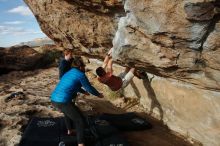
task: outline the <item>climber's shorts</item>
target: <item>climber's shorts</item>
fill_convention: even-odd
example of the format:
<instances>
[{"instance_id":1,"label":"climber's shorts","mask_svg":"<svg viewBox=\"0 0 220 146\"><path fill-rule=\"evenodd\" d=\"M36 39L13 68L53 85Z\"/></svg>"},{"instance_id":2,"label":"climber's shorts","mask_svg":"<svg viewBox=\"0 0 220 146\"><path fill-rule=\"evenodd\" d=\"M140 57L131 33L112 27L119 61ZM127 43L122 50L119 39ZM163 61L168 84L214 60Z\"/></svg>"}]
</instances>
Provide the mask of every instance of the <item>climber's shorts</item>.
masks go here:
<instances>
[{"instance_id":1,"label":"climber's shorts","mask_svg":"<svg viewBox=\"0 0 220 146\"><path fill-rule=\"evenodd\" d=\"M125 88L127 85L128 87L128 85L131 81L133 79L134 75L132 71L127 72L129 73L124 72L120 74L119 75L119 76L122 80L122 88Z\"/></svg>"}]
</instances>

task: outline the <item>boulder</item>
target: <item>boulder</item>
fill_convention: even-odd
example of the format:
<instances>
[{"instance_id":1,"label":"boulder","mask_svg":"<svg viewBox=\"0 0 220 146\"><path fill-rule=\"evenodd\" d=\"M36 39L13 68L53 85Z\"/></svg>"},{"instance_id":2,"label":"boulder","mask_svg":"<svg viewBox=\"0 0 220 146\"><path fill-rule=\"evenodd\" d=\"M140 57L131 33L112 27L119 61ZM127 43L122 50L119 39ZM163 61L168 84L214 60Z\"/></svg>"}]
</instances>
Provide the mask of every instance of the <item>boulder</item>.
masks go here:
<instances>
[{"instance_id":1,"label":"boulder","mask_svg":"<svg viewBox=\"0 0 220 146\"><path fill-rule=\"evenodd\" d=\"M124 12L121 2L118 2L113 5L109 5L109 1L108 3L107 0L64 0L51 0L47 1L43 0L36 1L28 0L24 0L30 8L34 14L44 33L58 44L64 47L72 47L80 49L85 51L89 48L106 47L112 47L112 40L114 36L115 32L117 28L117 23L120 15L125 13Z\"/></svg>"},{"instance_id":2,"label":"boulder","mask_svg":"<svg viewBox=\"0 0 220 146\"><path fill-rule=\"evenodd\" d=\"M1 74L4 73L6 73L13 70L33 70L38 68L42 68L50 66L50 64L54 62L54 56L51 55L55 54L50 52L52 51L47 51L43 53L39 53L32 48L28 46L17 46L15 47L5 48L1 48L0 51L0 66ZM53 52L55 50L54 48Z\"/></svg>"},{"instance_id":3,"label":"boulder","mask_svg":"<svg viewBox=\"0 0 220 146\"><path fill-rule=\"evenodd\" d=\"M214 1L192 0L187 1L159 0L155 1L149 0L127 0L125 6L126 16L121 18L118 25L118 29L114 38L113 43L115 49L113 53L114 58L126 63L132 63L133 65L146 71L159 76L172 78L190 83L202 88L210 90L220 91L220 73L218 68L219 58L213 57L215 56L212 49L208 45L215 48L215 54L220 49L218 43L219 35L218 37L220 15L216 11L219 7L218 2L213 0ZM212 42L211 38L216 40Z\"/></svg>"},{"instance_id":4,"label":"boulder","mask_svg":"<svg viewBox=\"0 0 220 146\"><path fill-rule=\"evenodd\" d=\"M101 1L85 0L65 0L61 1L57 0L51 0L47 1L43 0L36 1L24 0L31 9L39 23L43 32L49 36L57 44L65 48L75 48L75 54L87 56L91 58L98 58L103 59L107 51L112 45L112 39L114 38L113 43L114 47L113 56L116 60L123 65L129 65L162 77L167 77L187 82L195 85L201 88L220 91L219 78L219 72L215 62L211 60L206 60L204 53L204 45L209 37L213 32L213 30L218 31L220 25L216 25L219 19L219 11L220 5L218 0L211 0L207 1L203 0L176 1L170 0L158 1L148 0L126 0L123 10L123 2L116 0L114 4L108 4L113 1L99 0ZM210 72L214 72L214 78L209 76Z\"/></svg>"}]
</instances>

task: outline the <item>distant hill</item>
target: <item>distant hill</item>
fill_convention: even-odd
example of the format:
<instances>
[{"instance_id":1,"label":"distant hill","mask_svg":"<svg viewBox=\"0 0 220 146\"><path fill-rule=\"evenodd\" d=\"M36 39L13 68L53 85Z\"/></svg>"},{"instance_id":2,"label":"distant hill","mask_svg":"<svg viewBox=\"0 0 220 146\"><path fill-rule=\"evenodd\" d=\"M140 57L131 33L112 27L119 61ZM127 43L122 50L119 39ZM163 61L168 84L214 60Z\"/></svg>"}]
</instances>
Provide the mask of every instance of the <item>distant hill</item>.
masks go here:
<instances>
[{"instance_id":1,"label":"distant hill","mask_svg":"<svg viewBox=\"0 0 220 146\"><path fill-rule=\"evenodd\" d=\"M33 41L24 42L20 43L17 45L15 46L22 46L27 45L25 46L33 47L42 46L50 44L54 44L53 40L52 40L48 38L36 38L38 39L34 39Z\"/></svg>"}]
</instances>

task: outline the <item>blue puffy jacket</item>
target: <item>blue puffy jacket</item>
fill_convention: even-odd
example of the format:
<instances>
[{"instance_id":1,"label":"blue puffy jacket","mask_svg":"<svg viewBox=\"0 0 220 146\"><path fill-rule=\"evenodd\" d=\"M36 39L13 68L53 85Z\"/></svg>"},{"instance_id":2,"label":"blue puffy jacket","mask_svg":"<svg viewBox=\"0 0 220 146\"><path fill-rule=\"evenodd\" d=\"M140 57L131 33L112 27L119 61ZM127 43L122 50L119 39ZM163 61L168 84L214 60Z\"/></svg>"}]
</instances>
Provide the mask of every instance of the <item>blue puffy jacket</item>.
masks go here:
<instances>
[{"instance_id":1,"label":"blue puffy jacket","mask_svg":"<svg viewBox=\"0 0 220 146\"><path fill-rule=\"evenodd\" d=\"M65 103L69 102L76 96L77 92L80 92L82 86L87 92L88 92L96 96L99 96L100 94L90 83L84 72L83 72L76 68L73 68L64 74L60 81L51 95L51 101L61 103Z\"/></svg>"}]
</instances>

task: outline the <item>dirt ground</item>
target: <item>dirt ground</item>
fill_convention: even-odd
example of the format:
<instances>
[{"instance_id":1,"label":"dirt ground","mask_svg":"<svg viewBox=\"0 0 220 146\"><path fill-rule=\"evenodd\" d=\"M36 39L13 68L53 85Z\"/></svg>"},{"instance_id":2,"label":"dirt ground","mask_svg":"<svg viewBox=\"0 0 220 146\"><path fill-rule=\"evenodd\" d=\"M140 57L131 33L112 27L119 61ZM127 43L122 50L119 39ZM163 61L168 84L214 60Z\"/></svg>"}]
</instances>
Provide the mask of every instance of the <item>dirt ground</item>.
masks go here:
<instances>
[{"instance_id":1,"label":"dirt ground","mask_svg":"<svg viewBox=\"0 0 220 146\"><path fill-rule=\"evenodd\" d=\"M62 114L54 109L50 102L49 98L51 92L54 88L58 81L58 72L57 68L49 68L51 69L38 70L30 72L12 72L8 74L0 76L0 146L14 146L18 144L22 134L29 119L34 116L45 117L53 117L62 116ZM113 93L106 87L97 82L96 76L89 72L87 74L90 80L95 87L104 94L105 98L101 99L97 98L93 96L88 96L80 95L77 100L77 104L84 112L86 114L115 113L135 112L145 118L152 123L153 127L151 130L132 132L123 133L122 135L127 139L132 146L198 146L199 144L195 142L191 142L169 130L163 123L149 116L142 107L138 105L138 100L125 98L117 93ZM14 93L19 93L12 97L9 96Z\"/></svg>"}]
</instances>

